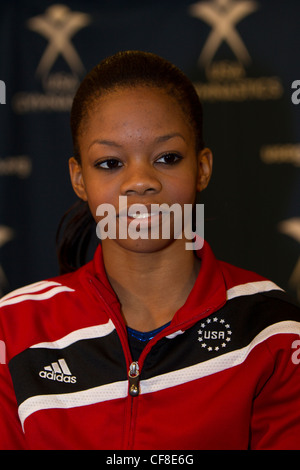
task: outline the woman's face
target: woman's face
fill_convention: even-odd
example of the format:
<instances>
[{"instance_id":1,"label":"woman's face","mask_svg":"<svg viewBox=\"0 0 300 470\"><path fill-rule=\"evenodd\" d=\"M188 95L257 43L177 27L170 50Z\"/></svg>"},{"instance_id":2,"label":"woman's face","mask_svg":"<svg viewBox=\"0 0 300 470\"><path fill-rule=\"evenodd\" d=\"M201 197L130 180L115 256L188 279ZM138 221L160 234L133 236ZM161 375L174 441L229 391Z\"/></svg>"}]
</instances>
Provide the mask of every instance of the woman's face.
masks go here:
<instances>
[{"instance_id":1,"label":"woman's face","mask_svg":"<svg viewBox=\"0 0 300 470\"><path fill-rule=\"evenodd\" d=\"M211 174L212 158L210 151L206 149L196 154L194 133L186 117L175 99L162 90L148 87L137 87L135 88L124 88L110 92L100 99L90 112L84 131L79 137L81 165L74 158L70 158L70 171L72 183L76 194L88 203L96 222L100 221L101 217L96 215L98 205L109 204L115 208L117 234L122 215L119 208L120 196L128 198L122 198L128 210L134 204L144 204L150 213L150 204L165 204L169 207L176 203L183 208L185 204L194 205L197 191L203 190L207 185ZM118 237L114 242L133 250L149 251L160 249L172 241L172 230L169 239L143 239L133 240L128 237L122 240ZM149 217L145 213L142 219L138 219L141 229L150 231L151 224L161 223L161 218ZM135 219L126 215L127 226Z\"/></svg>"}]
</instances>

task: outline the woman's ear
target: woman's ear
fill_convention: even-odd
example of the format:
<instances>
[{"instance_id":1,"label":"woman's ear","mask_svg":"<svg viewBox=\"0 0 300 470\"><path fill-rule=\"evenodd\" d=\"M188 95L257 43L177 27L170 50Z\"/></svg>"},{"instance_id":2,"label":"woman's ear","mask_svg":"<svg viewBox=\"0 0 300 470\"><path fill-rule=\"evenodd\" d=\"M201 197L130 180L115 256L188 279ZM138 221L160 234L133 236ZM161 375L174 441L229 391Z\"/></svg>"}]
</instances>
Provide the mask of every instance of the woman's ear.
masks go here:
<instances>
[{"instance_id":1,"label":"woman's ear","mask_svg":"<svg viewBox=\"0 0 300 470\"><path fill-rule=\"evenodd\" d=\"M199 192L204 190L207 187L211 177L213 164L213 156L211 150L207 148L202 149L198 154L198 174L197 189Z\"/></svg>"},{"instance_id":2,"label":"woman's ear","mask_svg":"<svg viewBox=\"0 0 300 470\"><path fill-rule=\"evenodd\" d=\"M71 181L73 188L74 191L78 197L84 201L87 201L87 196L83 179L82 172L82 168L79 162L73 157L72 156L69 160L69 169Z\"/></svg>"}]
</instances>

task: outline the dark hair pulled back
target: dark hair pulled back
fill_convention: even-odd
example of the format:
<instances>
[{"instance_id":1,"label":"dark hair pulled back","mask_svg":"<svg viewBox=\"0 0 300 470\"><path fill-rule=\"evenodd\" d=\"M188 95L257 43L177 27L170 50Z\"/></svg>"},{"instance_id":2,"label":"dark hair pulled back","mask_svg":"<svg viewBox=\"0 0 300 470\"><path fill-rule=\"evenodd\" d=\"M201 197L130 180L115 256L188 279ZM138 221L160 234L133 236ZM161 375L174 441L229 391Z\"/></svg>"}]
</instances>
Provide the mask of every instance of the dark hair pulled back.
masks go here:
<instances>
[{"instance_id":1,"label":"dark hair pulled back","mask_svg":"<svg viewBox=\"0 0 300 470\"><path fill-rule=\"evenodd\" d=\"M88 120L89 113L93 112L93 107L98 101L100 97L111 91L122 88L141 86L155 87L162 89L175 98L183 111L194 132L196 152L200 151L204 146L202 134L202 107L198 96L191 82L183 72L170 62L152 53L137 51L124 51L107 58L94 67L86 76L78 88L73 101L70 120L73 143L73 154L77 161L81 163L80 147L78 137L83 133ZM86 202L78 201L64 216L59 226L57 235L58 259L61 274L73 271L85 263L88 250L92 238L96 233L94 220Z\"/></svg>"}]
</instances>

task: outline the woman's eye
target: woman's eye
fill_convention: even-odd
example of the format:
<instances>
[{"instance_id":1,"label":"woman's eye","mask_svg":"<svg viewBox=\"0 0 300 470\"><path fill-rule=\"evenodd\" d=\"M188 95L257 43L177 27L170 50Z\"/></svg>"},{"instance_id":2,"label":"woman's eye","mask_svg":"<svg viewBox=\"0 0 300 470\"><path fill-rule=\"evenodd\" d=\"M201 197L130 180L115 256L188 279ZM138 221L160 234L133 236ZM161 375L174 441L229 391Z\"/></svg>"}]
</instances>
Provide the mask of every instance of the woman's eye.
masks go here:
<instances>
[{"instance_id":1,"label":"woman's eye","mask_svg":"<svg viewBox=\"0 0 300 470\"><path fill-rule=\"evenodd\" d=\"M94 165L98 168L99 168L107 170L112 170L122 166L122 163L118 160L113 158L98 162Z\"/></svg>"},{"instance_id":2,"label":"woman's eye","mask_svg":"<svg viewBox=\"0 0 300 470\"><path fill-rule=\"evenodd\" d=\"M156 160L156 163L161 163L165 164L170 165L174 164L180 161L182 158L181 156L175 153L168 153L163 155Z\"/></svg>"}]
</instances>

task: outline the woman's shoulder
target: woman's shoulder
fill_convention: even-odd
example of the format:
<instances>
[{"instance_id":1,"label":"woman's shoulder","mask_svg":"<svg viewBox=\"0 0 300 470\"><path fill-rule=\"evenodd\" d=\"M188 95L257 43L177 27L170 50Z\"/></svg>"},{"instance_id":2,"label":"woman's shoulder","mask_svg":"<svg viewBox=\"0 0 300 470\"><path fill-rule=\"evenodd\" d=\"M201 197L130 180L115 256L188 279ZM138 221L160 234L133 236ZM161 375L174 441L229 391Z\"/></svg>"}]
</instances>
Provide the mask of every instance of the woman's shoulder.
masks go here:
<instances>
[{"instance_id":1,"label":"woman's shoulder","mask_svg":"<svg viewBox=\"0 0 300 470\"><path fill-rule=\"evenodd\" d=\"M29 284L11 291L0 299L0 306L1 310L4 307L18 304L28 300L45 300L61 292L71 292L73 289L67 285L71 283L65 281L67 280L65 275L43 280Z\"/></svg>"},{"instance_id":2,"label":"woman's shoulder","mask_svg":"<svg viewBox=\"0 0 300 470\"><path fill-rule=\"evenodd\" d=\"M88 280L87 265L73 272L32 283L14 290L4 296L0 300L0 341L5 341L8 357L12 357L35 344L45 341L53 341L81 328L89 326L89 321L83 313L86 310L91 313L91 324L95 323L96 313L96 304L88 289ZM107 321L105 316L98 313L98 322Z\"/></svg>"},{"instance_id":3,"label":"woman's shoulder","mask_svg":"<svg viewBox=\"0 0 300 470\"><path fill-rule=\"evenodd\" d=\"M227 301L237 304L252 305L255 310L263 309L263 311L269 311L273 312L278 311L278 315L283 318L292 313L294 318L300 321L300 307L298 301L289 293L275 282L253 271L241 268L222 261L221 260L220 264L226 286L226 291Z\"/></svg>"},{"instance_id":4,"label":"woman's shoulder","mask_svg":"<svg viewBox=\"0 0 300 470\"><path fill-rule=\"evenodd\" d=\"M91 263L90 262L74 271L54 276L14 289L0 298L0 310L4 307L21 303L27 300L37 301L39 300L43 301L53 297L61 293L75 292L84 291L84 286L82 286L83 280L89 272Z\"/></svg>"}]
</instances>

